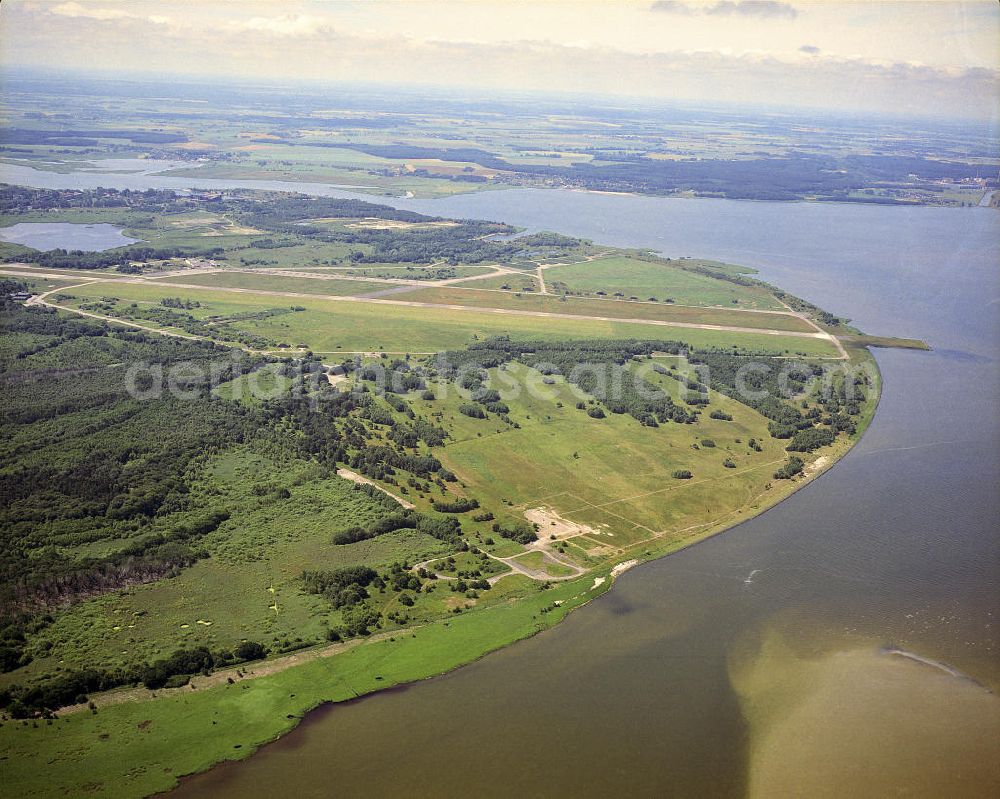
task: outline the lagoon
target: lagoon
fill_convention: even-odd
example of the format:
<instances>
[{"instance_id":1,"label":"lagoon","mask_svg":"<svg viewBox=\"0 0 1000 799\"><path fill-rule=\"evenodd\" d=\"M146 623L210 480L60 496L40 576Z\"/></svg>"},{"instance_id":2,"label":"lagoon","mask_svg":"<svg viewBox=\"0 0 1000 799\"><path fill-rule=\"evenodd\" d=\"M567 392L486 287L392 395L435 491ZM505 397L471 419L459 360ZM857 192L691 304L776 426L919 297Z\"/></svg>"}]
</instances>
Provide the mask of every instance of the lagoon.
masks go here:
<instances>
[{"instance_id":1,"label":"lagoon","mask_svg":"<svg viewBox=\"0 0 1000 799\"><path fill-rule=\"evenodd\" d=\"M97 252L124 246L134 243L139 240L124 235L120 227L106 223L92 224L66 223L19 223L11 226L0 228L0 241L18 244L42 251L58 249Z\"/></svg>"}]
</instances>

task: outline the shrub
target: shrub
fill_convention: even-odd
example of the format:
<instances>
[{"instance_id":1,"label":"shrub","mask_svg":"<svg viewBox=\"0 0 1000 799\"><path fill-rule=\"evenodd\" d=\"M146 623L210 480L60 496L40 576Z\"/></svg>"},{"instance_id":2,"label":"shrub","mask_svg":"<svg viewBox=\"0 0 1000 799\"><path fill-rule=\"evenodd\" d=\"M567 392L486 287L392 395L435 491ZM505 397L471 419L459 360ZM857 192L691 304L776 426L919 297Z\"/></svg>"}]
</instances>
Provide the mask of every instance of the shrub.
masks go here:
<instances>
[{"instance_id":1,"label":"shrub","mask_svg":"<svg viewBox=\"0 0 1000 799\"><path fill-rule=\"evenodd\" d=\"M773 474L775 479L788 479L802 472L804 467L804 463L801 458L792 455L785 464Z\"/></svg>"},{"instance_id":2,"label":"shrub","mask_svg":"<svg viewBox=\"0 0 1000 799\"><path fill-rule=\"evenodd\" d=\"M676 470L672 473L672 477L676 479L691 479L693 476L691 471L687 470Z\"/></svg>"},{"instance_id":3,"label":"shrub","mask_svg":"<svg viewBox=\"0 0 1000 799\"><path fill-rule=\"evenodd\" d=\"M809 428L795 433L786 450L792 452L811 452L817 448L831 444L835 440L836 432L828 428Z\"/></svg>"},{"instance_id":4,"label":"shrub","mask_svg":"<svg viewBox=\"0 0 1000 799\"><path fill-rule=\"evenodd\" d=\"M533 527L525 523L518 522L511 527L505 527L497 523L492 526L493 531L497 533L502 537L523 544L527 544L537 540L538 538L537 534Z\"/></svg>"},{"instance_id":5,"label":"shrub","mask_svg":"<svg viewBox=\"0 0 1000 799\"><path fill-rule=\"evenodd\" d=\"M488 417L484 409L480 405L473 403L463 403L458 407L459 412L469 417L479 419L484 419Z\"/></svg>"},{"instance_id":6,"label":"shrub","mask_svg":"<svg viewBox=\"0 0 1000 799\"><path fill-rule=\"evenodd\" d=\"M262 644L251 641L246 641L239 644L235 649L233 654L236 659L240 661L249 661L262 659L267 655L267 650Z\"/></svg>"},{"instance_id":7,"label":"shrub","mask_svg":"<svg viewBox=\"0 0 1000 799\"><path fill-rule=\"evenodd\" d=\"M478 499L460 497L450 501L442 501L432 498L431 501L434 509L443 513L462 513L479 508Z\"/></svg>"}]
</instances>

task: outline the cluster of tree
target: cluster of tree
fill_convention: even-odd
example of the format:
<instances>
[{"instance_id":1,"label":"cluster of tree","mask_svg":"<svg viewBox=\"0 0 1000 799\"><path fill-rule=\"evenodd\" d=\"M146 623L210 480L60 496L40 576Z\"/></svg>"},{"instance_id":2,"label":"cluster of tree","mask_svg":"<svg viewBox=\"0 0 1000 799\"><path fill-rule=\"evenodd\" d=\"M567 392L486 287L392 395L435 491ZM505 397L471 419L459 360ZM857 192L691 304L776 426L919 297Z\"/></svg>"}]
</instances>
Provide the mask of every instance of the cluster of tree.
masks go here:
<instances>
[{"instance_id":1,"label":"cluster of tree","mask_svg":"<svg viewBox=\"0 0 1000 799\"><path fill-rule=\"evenodd\" d=\"M305 571L302 575L305 590L310 593L323 595L336 610L355 605L368 598L367 587L377 580L376 588L384 587L384 583L375 570L365 566L355 566L327 571Z\"/></svg>"},{"instance_id":2,"label":"cluster of tree","mask_svg":"<svg viewBox=\"0 0 1000 799\"><path fill-rule=\"evenodd\" d=\"M809 427L798 431L794 434L786 450L792 452L810 452L834 442L836 435L836 431L830 428Z\"/></svg>"},{"instance_id":3,"label":"cluster of tree","mask_svg":"<svg viewBox=\"0 0 1000 799\"><path fill-rule=\"evenodd\" d=\"M670 396L646 380L640 388L626 365L634 359L659 350L678 354L686 349L681 342L655 342L631 340L575 340L560 342L516 342L502 335L474 343L465 350L446 354L444 376L453 379L461 373L468 382L469 367L476 366L482 371L515 360L536 368L544 374L562 374L567 380L601 402L609 412L621 414L628 413L643 424L653 427L665 422L693 423L698 415L676 404ZM473 392L473 398L493 399L492 395Z\"/></svg>"},{"instance_id":4,"label":"cluster of tree","mask_svg":"<svg viewBox=\"0 0 1000 799\"><path fill-rule=\"evenodd\" d=\"M486 419L487 415L486 411L481 405L470 402L468 403L463 403L458 406L458 411L466 416L477 419Z\"/></svg>"},{"instance_id":5,"label":"cluster of tree","mask_svg":"<svg viewBox=\"0 0 1000 799\"><path fill-rule=\"evenodd\" d=\"M13 685L0 692L0 706L14 718L26 718L40 713L44 715L68 705L86 703L89 694L127 685L142 685L151 689L175 687L186 684L192 674L209 674L213 669L264 658L269 651L262 644L246 640L230 651L211 652L206 646L178 650L169 656L150 663L132 664L110 669L98 669L92 668L69 671L28 686Z\"/></svg>"},{"instance_id":6,"label":"cluster of tree","mask_svg":"<svg viewBox=\"0 0 1000 799\"><path fill-rule=\"evenodd\" d=\"M160 299L160 304L165 307L169 308L184 309L189 310L201 307L200 302L188 299L183 299L179 297L173 298L167 298Z\"/></svg>"},{"instance_id":7,"label":"cluster of tree","mask_svg":"<svg viewBox=\"0 0 1000 799\"><path fill-rule=\"evenodd\" d=\"M738 355L724 351L697 351L689 354L689 361L696 366L706 366L712 388L751 407L778 424L796 427L803 422L802 414L786 401L805 389L807 381L822 374L822 366L792 359L778 358L759 359L748 355Z\"/></svg>"},{"instance_id":8,"label":"cluster of tree","mask_svg":"<svg viewBox=\"0 0 1000 799\"><path fill-rule=\"evenodd\" d=\"M473 498L458 497L454 499L442 501L431 497L431 502L434 508L437 512L456 514L463 513L480 508L479 501Z\"/></svg>"},{"instance_id":9,"label":"cluster of tree","mask_svg":"<svg viewBox=\"0 0 1000 799\"><path fill-rule=\"evenodd\" d=\"M494 532L498 534L503 538L511 540L524 545L528 544L538 539L537 531L534 526L523 522L515 522L507 526L499 523L494 523L491 528Z\"/></svg>"},{"instance_id":10,"label":"cluster of tree","mask_svg":"<svg viewBox=\"0 0 1000 799\"><path fill-rule=\"evenodd\" d=\"M530 176L535 179L554 180L591 189L663 194L689 190L707 196L722 196L739 199L790 200L811 196L840 199L852 196L850 192L881 181L895 184L912 182L913 174L928 179L977 177L980 171L976 164L959 161L945 161L918 156L874 155L851 155L840 157L797 152L781 156L767 156L745 159L658 159L640 151L607 150L599 148L583 149L593 158L560 165L514 163L485 150L470 147L438 148L400 144L378 145L352 143L339 146L390 159L428 158L461 163L473 163L503 172L498 178Z\"/></svg>"},{"instance_id":11,"label":"cluster of tree","mask_svg":"<svg viewBox=\"0 0 1000 799\"><path fill-rule=\"evenodd\" d=\"M334 544L351 544L404 529L416 530L432 536L447 543L455 544L460 541L461 525L455 517L439 517L422 514L411 509L405 509L380 518L365 526L357 525L337 533L331 538Z\"/></svg>"},{"instance_id":12,"label":"cluster of tree","mask_svg":"<svg viewBox=\"0 0 1000 799\"><path fill-rule=\"evenodd\" d=\"M582 240L548 231L543 231L538 233L522 236L517 239L518 243L523 246L536 247L575 247L580 245Z\"/></svg>"},{"instance_id":13,"label":"cluster of tree","mask_svg":"<svg viewBox=\"0 0 1000 799\"><path fill-rule=\"evenodd\" d=\"M145 211L162 210L172 210L179 201L185 209L191 206L191 199L180 200L175 192L152 189L141 191L106 189L102 188L86 190L60 189L37 189L0 183L0 213L14 214L32 211L74 207L93 208L126 208Z\"/></svg>"},{"instance_id":14,"label":"cluster of tree","mask_svg":"<svg viewBox=\"0 0 1000 799\"><path fill-rule=\"evenodd\" d=\"M70 251L60 248L47 251L29 251L17 253L18 260L49 268L98 269L116 267L127 267L133 262L143 262L186 257L223 258L225 251L220 247L199 247L192 245L168 247L152 247L141 245L130 245L99 252L74 250Z\"/></svg>"},{"instance_id":15,"label":"cluster of tree","mask_svg":"<svg viewBox=\"0 0 1000 799\"><path fill-rule=\"evenodd\" d=\"M426 389L425 376L422 369L412 367L405 359L395 359L386 364L377 361L363 365L359 371L360 379L376 383L380 390L387 392L400 393Z\"/></svg>"},{"instance_id":16,"label":"cluster of tree","mask_svg":"<svg viewBox=\"0 0 1000 799\"><path fill-rule=\"evenodd\" d=\"M64 129L48 130L15 128L5 127L0 133L0 142L12 144L22 144L56 146L75 146L96 145L99 139L124 139L134 143L153 144L174 144L188 141L187 135L179 132L155 131L136 129L96 129L84 130Z\"/></svg>"},{"instance_id":17,"label":"cluster of tree","mask_svg":"<svg viewBox=\"0 0 1000 799\"><path fill-rule=\"evenodd\" d=\"M774 479L789 479L802 472L804 468L804 463L802 459L797 456L790 456L784 465L774 472Z\"/></svg>"}]
</instances>

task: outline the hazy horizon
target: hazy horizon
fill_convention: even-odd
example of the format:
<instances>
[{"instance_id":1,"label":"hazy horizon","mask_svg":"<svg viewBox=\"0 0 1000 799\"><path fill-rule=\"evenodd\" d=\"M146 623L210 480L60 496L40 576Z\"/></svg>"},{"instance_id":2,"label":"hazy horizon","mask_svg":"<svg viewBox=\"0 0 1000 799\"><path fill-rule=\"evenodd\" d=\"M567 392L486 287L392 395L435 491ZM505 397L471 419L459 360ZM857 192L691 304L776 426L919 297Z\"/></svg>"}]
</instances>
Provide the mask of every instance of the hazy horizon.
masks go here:
<instances>
[{"instance_id":1,"label":"hazy horizon","mask_svg":"<svg viewBox=\"0 0 1000 799\"><path fill-rule=\"evenodd\" d=\"M417 3L377 0L366 2L221 2L167 4L138 0L73 0L69 2L7 1L0 8L0 63L5 72L25 68L109 73L123 79L174 76L206 80L359 82L423 88L607 96L680 103L749 104L774 108L987 120L996 118L1000 67L1000 7L994 2L780 2L776 0L627 2L619 4L548 2L525 4L433 0Z\"/></svg>"}]
</instances>

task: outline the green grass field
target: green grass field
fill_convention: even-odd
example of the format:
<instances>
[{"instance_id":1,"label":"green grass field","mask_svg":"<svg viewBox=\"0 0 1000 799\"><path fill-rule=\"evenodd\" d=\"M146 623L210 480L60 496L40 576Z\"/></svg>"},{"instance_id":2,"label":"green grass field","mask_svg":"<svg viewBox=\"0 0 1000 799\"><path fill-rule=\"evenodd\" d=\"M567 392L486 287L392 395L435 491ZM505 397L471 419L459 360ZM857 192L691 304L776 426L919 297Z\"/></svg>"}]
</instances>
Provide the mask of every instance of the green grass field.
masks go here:
<instances>
[{"instance_id":1,"label":"green grass field","mask_svg":"<svg viewBox=\"0 0 1000 799\"><path fill-rule=\"evenodd\" d=\"M345 296L366 293L392 287L388 284L358 280L345 280L325 276L317 278L299 278L277 275L242 272L215 272L211 273L186 275L180 278L163 278L164 282L178 281L187 284L203 285L207 287L239 288L294 293L301 293L334 296Z\"/></svg>"},{"instance_id":2,"label":"green grass field","mask_svg":"<svg viewBox=\"0 0 1000 799\"><path fill-rule=\"evenodd\" d=\"M384 568L401 559L416 562L450 551L440 541L413 531L338 547L331 542L332 532L375 517L372 503L347 480L324 476L307 464L274 462L265 455L239 448L210 458L197 482L196 496L224 497L232 518L204 542L210 555L175 578L142 585L82 602L67 610L33 642L38 656L16 678L21 681L51 673L54 669L78 666L105 667L122 662L142 662L165 656L177 648L204 645L214 649L232 647L246 639L264 642L277 652L286 642L325 640L326 630L339 623L339 616L322 597L304 593L298 578L305 569L331 569L360 564ZM414 617L434 617L447 612L440 597L429 596L410 612ZM290 489L290 499L275 501L272 497L281 486ZM261 500L253 488L264 485L268 493ZM0 685L11 679L5 674Z\"/></svg>"},{"instance_id":3,"label":"green grass field","mask_svg":"<svg viewBox=\"0 0 1000 799\"><path fill-rule=\"evenodd\" d=\"M340 646L332 657L304 659L300 665L268 676L197 690L162 691L158 700L102 706L96 714L85 712L67 715L49 724L5 723L0 729L0 748L6 756L2 772L5 790L16 796L33 797L95 793L111 798L144 796L171 788L182 775L200 771L221 760L246 758L254 749L296 726L304 713L324 702L342 701L398 684L440 674L559 622L572 610L607 589L608 583L595 587L592 575L539 591L536 586L517 602L504 602L478 612L467 613L352 648ZM509 581L531 582L513 576Z\"/></svg>"},{"instance_id":4,"label":"green grass field","mask_svg":"<svg viewBox=\"0 0 1000 799\"><path fill-rule=\"evenodd\" d=\"M574 570L562 564L556 562L548 558L540 551L532 551L516 557L514 559L518 564L534 571L540 571L551 577L558 578L565 577L573 575Z\"/></svg>"},{"instance_id":5,"label":"green grass field","mask_svg":"<svg viewBox=\"0 0 1000 799\"><path fill-rule=\"evenodd\" d=\"M594 419L575 407L582 395L559 377L553 385L544 385L538 372L513 364L497 383L521 386L519 398L506 400L520 429L509 429L492 418L478 421L457 413L463 399L453 390L438 401L443 418L454 430L454 439L444 447L443 458L486 508L511 506L515 518L525 509L548 506L566 518L595 528L591 539L604 547L617 548L660 534L674 535L690 526L698 526L745 505L764 490L775 468L784 460L783 443L768 436L766 420L748 407L713 392L710 403L697 425L668 424L652 430L629 416L610 414L605 419ZM643 369L643 376L676 398L680 387L676 380ZM734 416L731 422L710 419L707 413L718 408ZM689 469L695 478L676 481L671 475L677 469ZM764 445L761 453L748 449L747 440L755 438ZM700 446L703 439L716 441L714 449ZM727 457L737 464L735 470L722 466Z\"/></svg>"},{"instance_id":6,"label":"green grass field","mask_svg":"<svg viewBox=\"0 0 1000 799\"><path fill-rule=\"evenodd\" d=\"M624 257L610 257L582 263L547 268L544 273L548 285L564 284L568 290L589 293L603 291L611 295L618 291L644 299L653 296L659 300L672 299L679 304L732 306L735 299L738 307L769 310L783 310L782 306L766 291L742 286L695 273L670 265ZM684 261L690 265L698 265L700 261Z\"/></svg>"},{"instance_id":7,"label":"green grass field","mask_svg":"<svg viewBox=\"0 0 1000 799\"><path fill-rule=\"evenodd\" d=\"M429 287L395 295L393 299L445 304L456 304L487 308L497 308L585 316L598 316L628 319L643 319L800 332L815 332L813 328L800 318L787 313L770 313L645 302L633 302L611 299L592 299L512 292L476 291L479 287L476 281L461 287Z\"/></svg>"},{"instance_id":8,"label":"green grass field","mask_svg":"<svg viewBox=\"0 0 1000 799\"><path fill-rule=\"evenodd\" d=\"M504 286L508 286L512 293L520 291L539 291L540 287L536 277L533 272L521 272L486 278L466 281L454 285L458 287L473 289L495 289L500 290Z\"/></svg>"},{"instance_id":9,"label":"green grass field","mask_svg":"<svg viewBox=\"0 0 1000 799\"><path fill-rule=\"evenodd\" d=\"M420 279L423 274L434 273L445 267L459 278L472 277L492 272L495 268L487 266L443 266L438 264L428 265L406 264L382 264L358 266L344 265L335 267L320 267L308 266L294 269L294 270L313 274L330 276L345 275L361 277L370 277L404 279Z\"/></svg>"},{"instance_id":10,"label":"green grass field","mask_svg":"<svg viewBox=\"0 0 1000 799\"><path fill-rule=\"evenodd\" d=\"M735 344L750 350L774 353L787 352L829 357L837 355L834 346L825 340L753 333L738 333L627 322L525 316L466 310L440 309L370 302L337 301L305 297L280 298L275 296L196 289L183 289L152 283L97 282L72 289L71 295L81 298L117 297L127 301L155 303L164 298L180 296L200 301L201 307L190 312L197 317L226 316L242 312L262 310L286 304L306 307L304 312L268 319L237 322L238 327L293 344L304 343L314 351L324 353L367 351L428 352L461 347L478 338L504 334L522 338L568 339L573 338L635 338L685 341L695 347L729 347Z\"/></svg>"},{"instance_id":11,"label":"green grass field","mask_svg":"<svg viewBox=\"0 0 1000 799\"><path fill-rule=\"evenodd\" d=\"M257 404L266 399L274 398L287 391L293 380L280 374L280 364L274 364L262 368L256 371L221 384L213 393L223 399L239 401L248 404Z\"/></svg>"}]
</instances>

